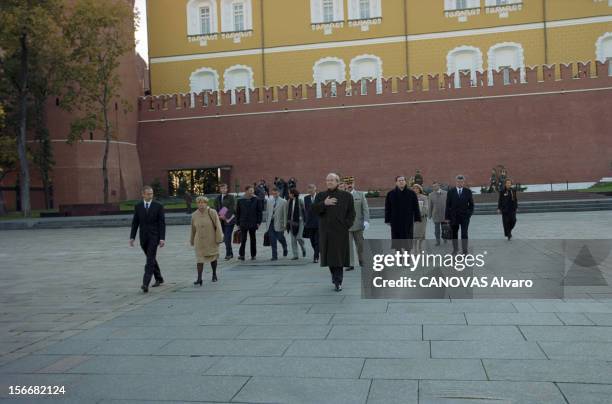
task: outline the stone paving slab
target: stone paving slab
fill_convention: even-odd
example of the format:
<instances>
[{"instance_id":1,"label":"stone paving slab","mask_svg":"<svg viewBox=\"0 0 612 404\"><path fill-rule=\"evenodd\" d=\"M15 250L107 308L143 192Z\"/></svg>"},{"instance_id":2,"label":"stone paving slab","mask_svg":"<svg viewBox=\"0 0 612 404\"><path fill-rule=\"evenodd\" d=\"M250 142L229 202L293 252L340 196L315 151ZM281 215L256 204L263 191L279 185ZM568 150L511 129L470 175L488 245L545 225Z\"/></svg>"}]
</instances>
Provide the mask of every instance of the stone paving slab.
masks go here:
<instances>
[{"instance_id":1,"label":"stone paving slab","mask_svg":"<svg viewBox=\"0 0 612 404\"><path fill-rule=\"evenodd\" d=\"M583 360L504 360L484 359L483 363L490 380L533 381L568 382L571 383L596 383L604 384L612 382L612 363L607 362Z\"/></svg>"},{"instance_id":2,"label":"stone paving slab","mask_svg":"<svg viewBox=\"0 0 612 404\"><path fill-rule=\"evenodd\" d=\"M546 341L582 341L605 342L612 342L612 327L590 326L519 326L522 332L527 340Z\"/></svg>"},{"instance_id":3,"label":"stone paving slab","mask_svg":"<svg viewBox=\"0 0 612 404\"><path fill-rule=\"evenodd\" d=\"M346 379L302 378L285 378L252 377L232 401L250 403L336 403L357 404L366 402L371 380Z\"/></svg>"},{"instance_id":4,"label":"stone paving slab","mask_svg":"<svg viewBox=\"0 0 612 404\"><path fill-rule=\"evenodd\" d=\"M612 396L612 385L610 384L605 385L597 384L588 384L566 383L558 383L559 388L567 399L570 404L609 404Z\"/></svg>"},{"instance_id":5,"label":"stone paving slab","mask_svg":"<svg viewBox=\"0 0 612 404\"><path fill-rule=\"evenodd\" d=\"M485 358L504 359L546 359L545 355L540 348L537 343L524 341L497 341L493 344L488 344L481 341L431 341L431 358L462 358L467 359L472 358L481 359Z\"/></svg>"},{"instance_id":6,"label":"stone paving slab","mask_svg":"<svg viewBox=\"0 0 612 404\"><path fill-rule=\"evenodd\" d=\"M497 403L528 404L558 404L565 403L564 397L554 383L532 382L510 382L488 381L440 381L426 380L419 383L419 403L433 404L468 403L490 404Z\"/></svg>"},{"instance_id":7,"label":"stone paving slab","mask_svg":"<svg viewBox=\"0 0 612 404\"><path fill-rule=\"evenodd\" d=\"M376 340L326 340L322 341L314 340L295 340L285 353L286 356L309 357L341 357L364 358L424 358L430 356L430 349L429 342L423 341L410 341L390 340L386 341Z\"/></svg>"},{"instance_id":8,"label":"stone paving slab","mask_svg":"<svg viewBox=\"0 0 612 404\"><path fill-rule=\"evenodd\" d=\"M430 340L457 341L468 340L491 341L524 341L524 337L516 326L476 325L423 325L423 340Z\"/></svg>"},{"instance_id":9,"label":"stone paving slab","mask_svg":"<svg viewBox=\"0 0 612 404\"><path fill-rule=\"evenodd\" d=\"M259 376L328 378L353 379L359 378L364 364L364 359L352 358L332 358L278 357L222 357L204 373L208 375Z\"/></svg>"},{"instance_id":10,"label":"stone paving slab","mask_svg":"<svg viewBox=\"0 0 612 404\"><path fill-rule=\"evenodd\" d=\"M486 380L487 376L480 360L466 359L429 359L425 358L403 359L366 359L365 365L360 378L385 379L426 379L449 380Z\"/></svg>"},{"instance_id":11,"label":"stone paving slab","mask_svg":"<svg viewBox=\"0 0 612 404\"><path fill-rule=\"evenodd\" d=\"M572 341L553 342L547 341L540 341L538 344L549 359L583 360L604 361L612 361L612 342L594 342Z\"/></svg>"},{"instance_id":12,"label":"stone paving slab","mask_svg":"<svg viewBox=\"0 0 612 404\"><path fill-rule=\"evenodd\" d=\"M395 380L373 379L370 389L367 402L369 404L417 404L419 401L419 383L415 380Z\"/></svg>"}]
</instances>

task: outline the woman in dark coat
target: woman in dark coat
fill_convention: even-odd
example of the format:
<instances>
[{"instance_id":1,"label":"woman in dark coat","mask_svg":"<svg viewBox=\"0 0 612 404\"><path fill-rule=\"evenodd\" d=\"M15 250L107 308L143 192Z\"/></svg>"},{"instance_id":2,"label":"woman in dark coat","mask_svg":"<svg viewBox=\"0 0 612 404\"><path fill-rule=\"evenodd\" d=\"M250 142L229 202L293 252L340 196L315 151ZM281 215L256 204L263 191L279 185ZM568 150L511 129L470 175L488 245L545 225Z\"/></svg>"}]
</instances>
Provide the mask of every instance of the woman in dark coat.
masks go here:
<instances>
[{"instance_id":1,"label":"woman in dark coat","mask_svg":"<svg viewBox=\"0 0 612 404\"><path fill-rule=\"evenodd\" d=\"M338 175L332 173L326 177L327 190L317 194L311 211L319 216L319 232L320 266L329 267L336 292L342 290L343 268L350 266L349 233L349 229L352 225L356 215L352 195L348 192L338 189L340 179Z\"/></svg>"},{"instance_id":2,"label":"woman in dark coat","mask_svg":"<svg viewBox=\"0 0 612 404\"><path fill-rule=\"evenodd\" d=\"M401 241L404 240L412 240L413 236L414 222L420 222L421 218L419 204L416 194L408 186L404 176L398 176L396 179L396 188L387 193L385 201L385 223L391 226L392 248L397 249L404 248L411 249L411 242Z\"/></svg>"},{"instance_id":3,"label":"woman in dark coat","mask_svg":"<svg viewBox=\"0 0 612 404\"><path fill-rule=\"evenodd\" d=\"M512 231L516 223L516 213L518 205L516 190L512 189L512 182L509 178L504 181L504 187L499 193L498 207L497 211L502 214L502 219L505 237L509 240L512 238Z\"/></svg>"}]
</instances>

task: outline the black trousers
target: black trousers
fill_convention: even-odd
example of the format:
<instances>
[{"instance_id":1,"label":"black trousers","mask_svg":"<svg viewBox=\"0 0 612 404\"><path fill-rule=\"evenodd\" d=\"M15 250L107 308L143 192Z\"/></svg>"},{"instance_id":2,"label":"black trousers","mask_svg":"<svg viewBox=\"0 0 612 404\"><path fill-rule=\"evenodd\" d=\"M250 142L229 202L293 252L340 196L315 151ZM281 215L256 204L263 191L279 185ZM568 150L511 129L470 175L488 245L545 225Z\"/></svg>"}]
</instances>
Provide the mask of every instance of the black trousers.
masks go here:
<instances>
[{"instance_id":1,"label":"black trousers","mask_svg":"<svg viewBox=\"0 0 612 404\"><path fill-rule=\"evenodd\" d=\"M314 255L313 258L315 259L319 259L319 235L318 228L313 228L315 229L309 229L310 235L309 239L312 247L314 251Z\"/></svg>"},{"instance_id":2,"label":"black trousers","mask_svg":"<svg viewBox=\"0 0 612 404\"><path fill-rule=\"evenodd\" d=\"M163 282L163 278L156 258L157 249L159 244L159 240L155 239L149 239L141 243L141 247L146 256L146 262L144 270L143 281L143 285L148 287L153 276L157 282L158 281Z\"/></svg>"},{"instance_id":3,"label":"black trousers","mask_svg":"<svg viewBox=\"0 0 612 404\"><path fill-rule=\"evenodd\" d=\"M241 233L241 244L239 250L239 256L244 258L245 254L246 245L247 237L247 233L250 240L250 249L251 257L255 257L257 253L256 244L256 228L252 228L240 227Z\"/></svg>"},{"instance_id":4,"label":"black trousers","mask_svg":"<svg viewBox=\"0 0 612 404\"><path fill-rule=\"evenodd\" d=\"M502 219L504 231L504 235L507 237L512 235L512 231L515 226L516 222L516 212L502 212Z\"/></svg>"},{"instance_id":5,"label":"black trousers","mask_svg":"<svg viewBox=\"0 0 612 404\"><path fill-rule=\"evenodd\" d=\"M465 255L468 251L468 237L469 217L460 222L455 224L451 224L452 236L453 248L453 252L458 252L458 241L459 229L460 227L461 233L462 247L462 251Z\"/></svg>"},{"instance_id":6,"label":"black trousers","mask_svg":"<svg viewBox=\"0 0 612 404\"><path fill-rule=\"evenodd\" d=\"M332 277L332 283L335 285L341 285L343 280L343 275L344 271L343 267L329 267L330 272Z\"/></svg>"},{"instance_id":7,"label":"black trousers","mask_svg":"<svg viewBox=\"0 0 612 404\"><path fill-rule=\"evenodd\" d=\"M401 250L403 249L409 251L412 249L413 231L414 227L413 223L412 223L401 226L391 224L391 248L397 250Z\"/></svg>"}]
</instances>

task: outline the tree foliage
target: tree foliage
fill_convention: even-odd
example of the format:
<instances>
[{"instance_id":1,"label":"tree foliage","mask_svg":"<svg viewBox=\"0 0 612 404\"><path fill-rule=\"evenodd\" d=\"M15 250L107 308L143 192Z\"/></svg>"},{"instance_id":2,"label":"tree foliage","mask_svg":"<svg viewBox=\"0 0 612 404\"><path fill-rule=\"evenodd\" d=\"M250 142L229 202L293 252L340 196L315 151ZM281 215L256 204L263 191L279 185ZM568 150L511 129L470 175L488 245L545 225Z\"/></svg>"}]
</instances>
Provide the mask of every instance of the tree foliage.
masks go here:
<instances>
[{"instance_id":1,"label":"tree foliage","mask_svg":"<svg viewBox=\"0 0 612 404\"><path fill-rule=\"evenodd\" d=\"M79 117L72 122L69 138L69 142L81 140L84 133L101 131L105 141L105 146L102 164L103 190L104 204L109 202L108 158L110 141L115 137L116 129L113 125L111 114L115 111L127 112L130 108L129 102L121 97L121 81L118 70L123 56L133 49L135 44L133 34L136 22L131 5L124 0L111 0L103 2L95 0L79 0L76 4L66 31L66 37L72 50L70 58L72 62L72 80L75 85L72 89L70 97L79 99Z\"/></svg>"}]
</instances>

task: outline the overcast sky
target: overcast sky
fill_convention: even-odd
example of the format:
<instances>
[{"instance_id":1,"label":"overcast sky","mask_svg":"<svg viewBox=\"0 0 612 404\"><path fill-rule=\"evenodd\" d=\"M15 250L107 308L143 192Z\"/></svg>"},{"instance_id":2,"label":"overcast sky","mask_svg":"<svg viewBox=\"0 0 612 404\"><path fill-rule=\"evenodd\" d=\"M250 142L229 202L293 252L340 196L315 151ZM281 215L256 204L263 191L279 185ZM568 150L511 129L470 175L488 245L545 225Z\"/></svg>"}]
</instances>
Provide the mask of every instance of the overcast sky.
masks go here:
<instances>
[{"instance_id":1,"label":"overcast sky","mask_svg":"<svg viewBox=\"0 0 612 404\"><path fill-rule=\"evenodd\" d=\"M146 0L135 0L135 9L139 11L140 17L140 21L138 30L136 32L136 50L144 59L148 64L148 50L147 39Z\"/></svg>"}]
</instances>

